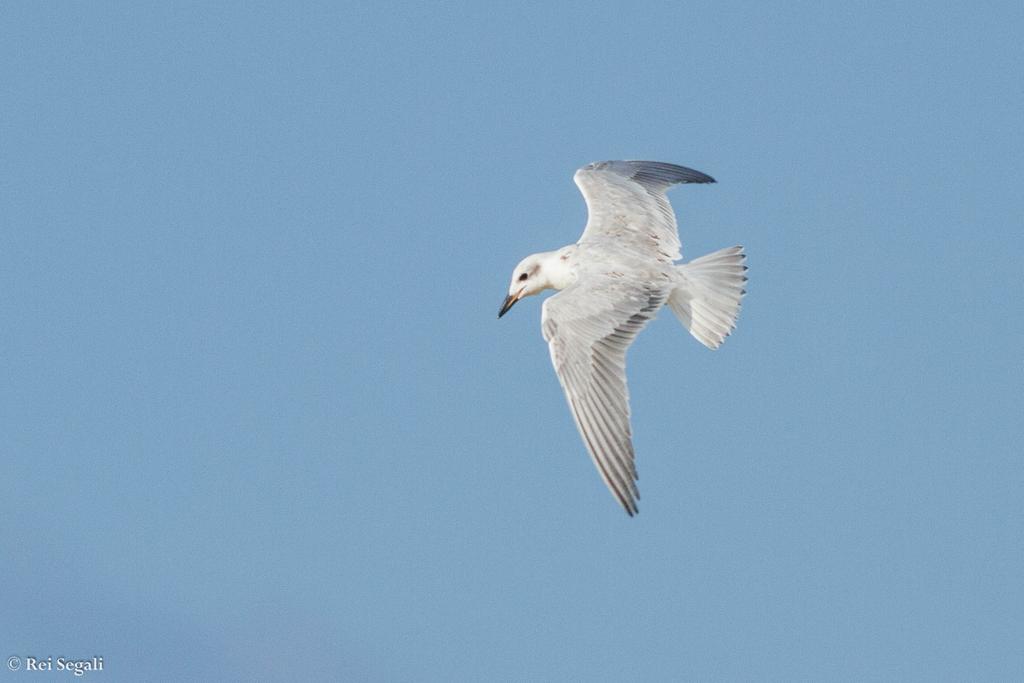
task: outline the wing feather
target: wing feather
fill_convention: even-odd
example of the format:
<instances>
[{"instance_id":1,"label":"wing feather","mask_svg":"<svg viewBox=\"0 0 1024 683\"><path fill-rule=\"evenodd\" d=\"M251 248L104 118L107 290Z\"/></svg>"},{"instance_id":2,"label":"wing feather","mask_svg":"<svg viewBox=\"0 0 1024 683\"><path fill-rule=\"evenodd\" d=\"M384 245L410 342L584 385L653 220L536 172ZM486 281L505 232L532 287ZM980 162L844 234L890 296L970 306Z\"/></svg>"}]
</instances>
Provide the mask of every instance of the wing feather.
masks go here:
<instances>
[{"instance_id":1,"label":"wing feather","mask_svg":"<svg viewBox=\"0 0 1024 683\"><path fill-rule=\"evenodd\" d=\"M654 316L668 294L647 284L591 274L544 302L542 328L549 345L553 363L582 439L603 480L628 514L636 515L639 496L634 450L631 439L629 397L625 371L625 354L638 333Z\"/></svg>"},{"instance_id":2,"label":"wing feather","mask_svg":"<svg viewBox=\"0 0 1024 683\"><path fill-rule=\"evenodd\" d=\"M680 245L675 215L665 193L668 188L678 183L713 183L715 179L696 170L662 162L638 161L606 161L589 164L578 170L574 177L588 207L588 222L579 241L600 238L615 238L625 250L667 263L681 258Z\"/></svg>"}]
</instances>

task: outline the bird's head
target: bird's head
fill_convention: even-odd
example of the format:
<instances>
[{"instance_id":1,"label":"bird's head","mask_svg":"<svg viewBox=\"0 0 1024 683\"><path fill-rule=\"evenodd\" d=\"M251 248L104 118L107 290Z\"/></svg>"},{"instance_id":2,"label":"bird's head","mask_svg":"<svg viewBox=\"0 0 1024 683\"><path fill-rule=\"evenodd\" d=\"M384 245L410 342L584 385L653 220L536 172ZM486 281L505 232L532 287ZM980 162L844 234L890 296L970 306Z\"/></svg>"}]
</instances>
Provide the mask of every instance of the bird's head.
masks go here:
<instances>
[{"instance_id":1,"label":"bird's head","mask_svg":"<svg viewBox=\"0 0 1024 683\"><path fill-rule=\"evenodd\" d=\"M534 254L523 259L516 267L513 272L507 296L503 303L498 315L500 319L516 302L525 297L537 294L550 286L544 268L545 254Z\"/></svg>"},{"instance_id":2,"label":"bird's head","mask_svg":"<svg viewBox=\"0 0 1024 683\"><path fill-rule=\"evenodd\" d=\"M558 250L530 255L521 261L513 271L508 293L499 312L499 318L505 314L516 302L525 297L537 294L546 289L552 288L562 290L574 280L572 258L576 249L576 245L569 245Z\"/></svg>"}]
</instances>

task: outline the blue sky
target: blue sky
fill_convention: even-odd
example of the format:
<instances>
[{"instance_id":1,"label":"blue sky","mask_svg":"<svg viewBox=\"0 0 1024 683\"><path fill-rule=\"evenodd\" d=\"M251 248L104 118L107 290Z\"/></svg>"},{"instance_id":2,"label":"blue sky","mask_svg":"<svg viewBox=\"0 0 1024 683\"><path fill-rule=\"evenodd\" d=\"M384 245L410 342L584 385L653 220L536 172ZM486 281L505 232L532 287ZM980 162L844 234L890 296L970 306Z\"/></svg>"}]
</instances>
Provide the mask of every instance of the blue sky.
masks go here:
<instances>
[{"instance_id":1,"label":"blue sky","mask_svg":"<svg viewBox=\"0 0 1024 683\"><path fill-rule=\"evenodd\" d=\"M942 680L1006 680L1024 671L1024 462L1024 280L1022 276L1024 9L1018 4L600 3L499 5L19 3L0 8L0 373L4 494L0 499L0 655L105 658L102 680ZM701 348L667 312L638 338L629 365L642 513L630 520L607 492L580 444L539 333L540 300L525 301L496 321L512 268L525 255L575 241L586 218L571 173L585 162L642 157L694 166L720 182L673 190L686 258L740 242L748 248L751 282L737 331L717 353Z\"/></svg>"}]
</instances>

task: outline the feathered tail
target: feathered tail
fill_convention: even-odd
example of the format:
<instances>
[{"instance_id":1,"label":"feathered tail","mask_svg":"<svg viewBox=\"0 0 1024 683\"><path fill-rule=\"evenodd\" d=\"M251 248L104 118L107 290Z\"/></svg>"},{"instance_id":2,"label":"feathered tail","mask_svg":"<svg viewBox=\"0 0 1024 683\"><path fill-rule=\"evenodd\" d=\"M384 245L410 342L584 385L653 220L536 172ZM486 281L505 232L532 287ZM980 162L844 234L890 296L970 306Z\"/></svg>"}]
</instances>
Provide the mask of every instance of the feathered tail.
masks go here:
<instances>
[{"instance_id":1,"label":"feathered tail","mask_svg":"<svg viewBox=\"0 0 1024 683\"><path fill-rule=\"evenodd\" d=\"M741 304L741 299L745 292L746 274L745 256L742 246L735 246L717 251L676 267L681 280L668 299L667 304L693 336L707 347L717 349L734 328Z\"/></svg>"}]
</instances>

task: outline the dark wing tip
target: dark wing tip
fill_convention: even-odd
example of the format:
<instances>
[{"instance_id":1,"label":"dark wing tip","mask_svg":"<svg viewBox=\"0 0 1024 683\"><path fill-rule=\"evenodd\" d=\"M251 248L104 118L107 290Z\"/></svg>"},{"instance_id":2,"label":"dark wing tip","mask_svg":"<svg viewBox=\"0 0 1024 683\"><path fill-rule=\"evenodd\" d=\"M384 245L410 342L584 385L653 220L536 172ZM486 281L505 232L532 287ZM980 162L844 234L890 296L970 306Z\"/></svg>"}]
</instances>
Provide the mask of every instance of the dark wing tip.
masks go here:
<instances>
[{"instance_id":1,"label":"dark wing tip","mask_svg":"<svg viewBox=\"0 0 1024 683\"><path fill-rule=\"evenodd\" d=\"M715 179L705 173L686 167L662 162L640 161L628 161L626 162L633 170L633 179L643 183L647 182L668 185L684 183L715 183Z\"/></svg>"},{"instance_id":2,"label":"dark wing tip","mask_svg":"<svg viewBox=\"0 0 1024 683\"><path fill-rule=\"evenodd\" d=\"M672 185L686 183L716 183L714 178L702 172L690 168L664 162L631 160L597 162L584 167L590 170L606 170L631 179L643 185L660 189L666 188Z\"/></svg>"}]
</instances>

